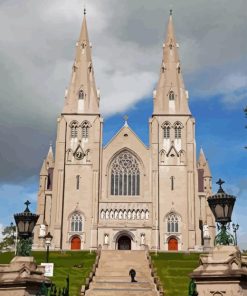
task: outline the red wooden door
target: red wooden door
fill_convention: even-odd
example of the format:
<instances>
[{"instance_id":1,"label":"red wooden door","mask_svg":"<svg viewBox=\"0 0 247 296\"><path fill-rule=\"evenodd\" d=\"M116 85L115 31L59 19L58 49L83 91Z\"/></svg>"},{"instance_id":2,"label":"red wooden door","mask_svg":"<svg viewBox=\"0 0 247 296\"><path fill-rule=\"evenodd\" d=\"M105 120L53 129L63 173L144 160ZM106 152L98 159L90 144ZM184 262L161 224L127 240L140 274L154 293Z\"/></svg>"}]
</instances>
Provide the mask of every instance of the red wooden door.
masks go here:
<instances>
[{"instance_id":1,"label":"red wooden door","mask_svg":"<svg viewBox=\"0 0 247 296\"><path fill-rule=\"evenodd\" d=\"M168 250L171 251L177 251L178 249L178 242L176 238L171 238L168 243Z\"/></svg>"},{"instance_id":2,"label":"red wooden door","mask_svg":"<svg viewBox=\"0 0 247 296\"><path fill-rule=\"evenodd\" d=\"M71 241L71 250L80 250L81 248L81 241L79 237L73 237Z\"/></svg>"}]
</instances>

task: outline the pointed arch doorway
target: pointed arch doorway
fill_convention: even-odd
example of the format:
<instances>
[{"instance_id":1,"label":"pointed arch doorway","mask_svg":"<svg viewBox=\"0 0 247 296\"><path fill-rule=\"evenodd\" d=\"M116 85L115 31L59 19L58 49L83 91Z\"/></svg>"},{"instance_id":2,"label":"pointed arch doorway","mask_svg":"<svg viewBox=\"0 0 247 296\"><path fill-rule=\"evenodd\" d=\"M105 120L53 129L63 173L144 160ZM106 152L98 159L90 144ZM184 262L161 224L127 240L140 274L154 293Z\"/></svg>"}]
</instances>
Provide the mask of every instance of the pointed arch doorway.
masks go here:
<instances>
[{"instance_id":1,"label":"pointed arch doorway","mask_svg":"<svg viewBox=\"0 0 247 296\"><path fill-rule=\"evenodd\" d=\"M81 240L78 236L74 236L71 240L71 250L81 250Z\"/></svg>"},{"instance_id":2,"label":"pointed arch doorway","mask_svg":"<svg viewBox=\"0 0 247 296\"><path fill-rule=\"evenodd\" d=\"M178 240L174 237L173 237L169 239L168 244L168 250L171 251L178 251Z\"/></svg>"},{"instance_id":3,"label":"pointed arch doorway","mask_svg":"<svg viewBox=\"0 0 247 296\"><path fill-rule=\"evenodd\" d=\"M126 235L123 235L119 237L117 243L117 249L120 250L131 250L131 241L130 237Z\"/></svg>"}]
</instances>

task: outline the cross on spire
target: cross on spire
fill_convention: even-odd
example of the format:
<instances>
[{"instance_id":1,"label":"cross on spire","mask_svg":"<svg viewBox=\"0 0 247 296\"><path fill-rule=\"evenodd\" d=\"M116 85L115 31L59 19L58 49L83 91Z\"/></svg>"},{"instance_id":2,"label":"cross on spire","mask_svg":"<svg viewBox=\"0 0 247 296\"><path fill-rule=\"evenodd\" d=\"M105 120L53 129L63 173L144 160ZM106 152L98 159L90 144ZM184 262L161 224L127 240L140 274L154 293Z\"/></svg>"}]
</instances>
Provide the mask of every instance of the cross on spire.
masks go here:
<instances>
[{"instance_id":1,"label":"cross on spire","mask_svg":"<svg viewBox=\"0 0 247 296\"><path fill-rule=\"evenodd\" d=\"M127 122L128 120L128 115L124 115L124 117L123 117L125 121L125 126L129 125L128 124Z\"/></svg>"}]
</instances>

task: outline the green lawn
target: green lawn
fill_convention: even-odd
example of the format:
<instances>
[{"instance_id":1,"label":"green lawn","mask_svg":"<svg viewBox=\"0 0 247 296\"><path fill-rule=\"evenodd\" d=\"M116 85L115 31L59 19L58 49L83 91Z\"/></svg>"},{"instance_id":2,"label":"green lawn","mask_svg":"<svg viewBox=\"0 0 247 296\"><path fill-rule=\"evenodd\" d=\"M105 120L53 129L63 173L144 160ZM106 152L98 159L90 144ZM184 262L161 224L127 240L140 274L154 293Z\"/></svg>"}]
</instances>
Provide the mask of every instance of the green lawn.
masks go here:
<instances>
[{"instance_id":1,"label":"green lawn","mask_svg":"<svg viewBox=\"0 0 247 296\"><path fill-rule=\"evenodd\" d=\"M188 274L192 272L195 268L199 266L199 258L200 254L196 253L189 253L191 254L183 253L158 253L157 256L155 254L151 254L152 260L154 264L157 269L158 276L159 276L164 288L166 296L188 296L188 287L190 279L189 280Z\"/></svg>"},{"instance_id":2,"label":"green lawn","mask_svg":"<svg viewBox=\"0 0 247 296\"><path fill-rule=\"evenodd\" d=\"M50 251L49 262L54 262L54 277L51 278L52 282L56 284L57 286L63 288L66 284L66 278L68 274L70 278L70 296L75 296L79 295L80 288L85 282L86 276L87 278L92 268L92 266L95 261L96 254L94 252L90 253L85 251L67 251L62 253L60 252L54 252ZM15 254L8 252L6 253L0 253L0 264L9 263ZM45 262L45 252L33 252L32 254L35 258L37 263ZM83 266L79 268L73 266L79 264Z\"/></svg>"}]
</instances>

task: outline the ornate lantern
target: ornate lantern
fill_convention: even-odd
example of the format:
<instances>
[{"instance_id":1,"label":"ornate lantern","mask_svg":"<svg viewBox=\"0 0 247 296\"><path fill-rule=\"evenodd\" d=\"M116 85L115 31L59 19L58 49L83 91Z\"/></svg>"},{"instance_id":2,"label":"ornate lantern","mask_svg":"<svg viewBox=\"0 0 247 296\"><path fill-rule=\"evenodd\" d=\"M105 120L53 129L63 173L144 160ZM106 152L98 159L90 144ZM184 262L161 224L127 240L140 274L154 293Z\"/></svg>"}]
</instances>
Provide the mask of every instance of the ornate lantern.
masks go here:
<instances>
[{"instance_id":1,"label":"ornate lantern","mask_svg":"<svg viewBox=\"0 0 247 296\"><path fill-rule=\"evenodd\" d=\"M33 230L36 224L39 217L40 216L33 213L31 213L28 207L30 203L28 200L24 203L26 206L25 212L14 214L14 218L17 226L18 234L19 242L18 240L17 251L17 255L20 256L30 256L32 245L32 240Z\"/></svg>"},{"instance_id":2,"label":"ornate lantern","mask_svg":"<svg viewBox=\"0 0 247 296\"><path fill-rule=\"evenodd\" d=\"M51 242L53 238L53 237L50 233L49 231L44 237L45 241L46 249L47 253L46 251L46 261L48 264L49 260L49 248L51 244Z\"/></svg>"},{"instance_id":3,"label":"ornate lantern","mask_svg":"<svg viewBox=\"0 0 247 296\"><path fill-rule=\"evenodd\" d=\"M218 184L220 188L216 194L208 198L208 203L210 208L214 215L216 222L219 223L218 227L220 231L219 232L215 238L215 245L230 245L235 244L233 236L229 233L227 232L226 228L227 224L231 222L231 217L236 198L235 196L226 194L223 189L222 186L225 182L220 179L219 180L219 181L215 183Z\"/></svg>"}]
</instances>

